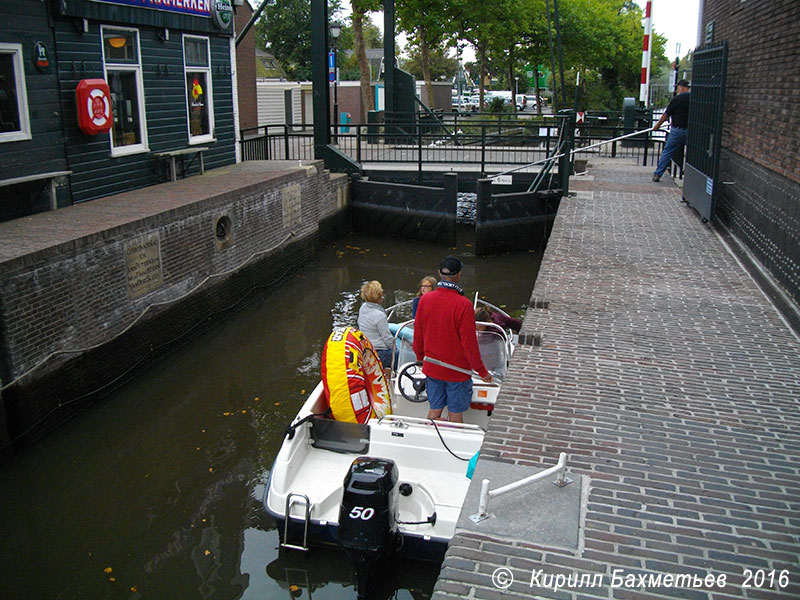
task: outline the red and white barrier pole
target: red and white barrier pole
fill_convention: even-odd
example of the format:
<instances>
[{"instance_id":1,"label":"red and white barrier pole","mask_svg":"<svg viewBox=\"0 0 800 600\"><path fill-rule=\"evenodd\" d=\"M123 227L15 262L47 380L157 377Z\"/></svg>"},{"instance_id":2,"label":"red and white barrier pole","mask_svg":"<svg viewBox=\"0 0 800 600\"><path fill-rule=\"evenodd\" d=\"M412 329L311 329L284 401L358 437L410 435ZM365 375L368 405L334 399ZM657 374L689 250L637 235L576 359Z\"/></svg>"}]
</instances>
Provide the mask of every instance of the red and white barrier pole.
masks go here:
<instances>
[{"instance_id":1,"label":"red and white barrier pole","mask_svg":"<svg viewBox=\"0 0 800 600\"><path fill-rule=\"evenodd\" d=\"M639 101L646 107L648 102L650 67L651 57L652 10L652 0L648 0L646 4L645 15L644 33L642 55L642 62L640 88L640 94Z\"/></svg>"}]
</instances>

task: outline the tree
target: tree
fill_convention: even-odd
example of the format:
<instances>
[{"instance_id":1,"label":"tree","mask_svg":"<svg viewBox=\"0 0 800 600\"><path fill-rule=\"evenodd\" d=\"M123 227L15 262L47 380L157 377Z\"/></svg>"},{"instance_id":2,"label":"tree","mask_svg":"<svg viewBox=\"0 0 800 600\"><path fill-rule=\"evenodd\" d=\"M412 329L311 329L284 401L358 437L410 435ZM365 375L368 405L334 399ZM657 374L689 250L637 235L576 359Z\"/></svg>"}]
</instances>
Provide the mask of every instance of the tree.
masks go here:
<instances>
[{"instance_id":1,"label":"tree","mask_svg":"<svg viewBox=\"0 0 800 600\"><path fill-rule=\"evenodd\" d=\"M310 80L312 76L311 61L311 13L310 0L268 0L260 17L254 27L257 47L271 52L291 80ZM329 0L329 17L335 20L341 9L341 0Z\"/></svg>"},{"instance_id":2,"label":"tree","mask_svg":"<svg viewBox=\"0 0 800 600\"><path fill-rule=\"evenodd\" d=\"M448 57L441 48L435 48L429 52L427 58L427 77L432 81L446 79L451 79L456 75L458 68L458 61L454 58ZM418 79L424 79L426 68L423 64L423 59L420 47L409 50L410 57L406 63L404 68ZM428 98L433 98L430 89Z\"/></svg>"},{"instance_id":3,"label":"tree","mask_svg":"<svg viewBox=\"0 0 800 600\"><path fill-rule=\"evenodd\" d=\"M271 52L290 78L296 80L310 80L311 74L310 0L269 0L263 11L262 15L255 25L256 46Z\"/></svg>"},{"instance_id":4,"label":"tree","mask_svg":"<svg viewBox=\"0 0 800 600\"><path fill-rule=\"evenodd\" d=\"M360 72L361 110L361 115L366 115L368 108L372 105L371 74L366 52L366 48L364 36L365 23L369 22L368 13L379 10L382 5L381 0L351 0L352 13L351 18L354 36L354 49Z\"/></svg>"},{"instance_id":5,"label":"tree","mask_svg":"<svg viewBox=\"0 0 800 600\"><path fill-rule=\"evenodd\" d=\"M450 45L447 41L455 36L456 31L451 18L449 0L396 0L395 5L397 19L401 30L405 31L408 35L409 43L418 48L417 56L421 74L427 88L428 98L433 98L431 60L444 57L446 48ZM438 52L439 56L433 57Z\"/></svg>"}]
</instances>

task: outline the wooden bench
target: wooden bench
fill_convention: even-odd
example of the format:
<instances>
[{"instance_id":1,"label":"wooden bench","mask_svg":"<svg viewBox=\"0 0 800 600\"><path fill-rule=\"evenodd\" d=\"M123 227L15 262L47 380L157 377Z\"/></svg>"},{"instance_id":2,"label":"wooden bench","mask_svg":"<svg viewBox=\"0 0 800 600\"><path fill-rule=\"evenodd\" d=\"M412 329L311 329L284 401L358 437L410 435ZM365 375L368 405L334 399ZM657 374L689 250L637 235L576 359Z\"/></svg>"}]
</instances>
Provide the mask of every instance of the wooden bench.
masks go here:
<instances>
[{"instance_id":1,"label":"wooden bench","mask_svg":"<svg viewBox=\"0 0 800 600\"><path fill-rule=\"evenodd\" d=\"M185 176L187 167L184 163L184 157L189 154L193 155L189 163L189 167L197 156L199 157L200 174L204 174L204 165L203 152L210 149L207 147L198 147L200 146L169 151L154 153L155 156L160 159L167 159L167 162L170 181L177 181L176 160L180 158L182 170Z\"/></svg>"},{"instance_id":2,"label":"wooden bench","mask_svg":"<svg viewBox=\"0 0 800 600\"><path fill-rule=\"evenodd\" d=\"M65 171L56 171L36 174L0 180L0 187L28 183L36 181L49 180L50 187L49 191L50 203L50 209L55 210L59 207L57 206L56 187L56 179L73 174L71 170Z\"/></svg>"}]
</instances>

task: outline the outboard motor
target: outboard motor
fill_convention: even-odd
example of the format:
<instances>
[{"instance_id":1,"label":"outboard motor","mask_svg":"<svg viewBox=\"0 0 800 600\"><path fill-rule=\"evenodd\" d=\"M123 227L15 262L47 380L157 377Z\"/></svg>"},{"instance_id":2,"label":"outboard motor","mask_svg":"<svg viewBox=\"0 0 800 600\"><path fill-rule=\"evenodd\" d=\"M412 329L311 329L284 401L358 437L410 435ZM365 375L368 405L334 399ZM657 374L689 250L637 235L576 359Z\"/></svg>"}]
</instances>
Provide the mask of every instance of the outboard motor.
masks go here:
<instances>
[{"instance_id":1,"label":"outboard motor","mask_svg":"<svg viewBox=\"0 0 800 600\"><path fill-rule=\"evenodd\" d=\"M374 587L373 566L395 548L397 532L398 482L398 469L393 460L358 456L353 462L343 484L344 490L339 516L338 540L355 565L359 598L367 597Z\"/></svg>"}]
</instances>

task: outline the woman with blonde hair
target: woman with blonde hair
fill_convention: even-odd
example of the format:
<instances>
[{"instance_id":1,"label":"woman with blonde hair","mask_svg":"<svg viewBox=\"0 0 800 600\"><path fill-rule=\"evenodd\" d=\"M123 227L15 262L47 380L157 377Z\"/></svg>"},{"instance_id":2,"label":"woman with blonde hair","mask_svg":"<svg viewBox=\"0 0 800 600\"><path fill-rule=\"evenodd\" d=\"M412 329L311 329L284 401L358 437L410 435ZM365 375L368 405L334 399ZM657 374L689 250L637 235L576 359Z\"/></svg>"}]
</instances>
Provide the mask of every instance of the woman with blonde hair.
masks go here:
<instances>
[{"instance_id":1,"label":"woman with blonde hair","mask_svg":"<svg viewBox=\"0 0 800 600\"><path fill-rule=\"evenodd\" d=\"M364 302L358 312L358 329L363 332L372 344L385 369L391 368L392 347L394 340L388 326L388 319L385 309L381 306L384 296L382 287L379 281L373 280L363 284L361 290L361 297Z\"/></svg>"},{"instance_id":2,"label":"woman with blonde hair","mask_svg":"<svg viewBox=\"0 0 800 600\"><path fill-rule=\"evenodd\" d=\"M424 276L420 282L418 294L412 299L412 318L415 318L419 300L423 294L434 290L438 283L435 277L431 276Z\"/></svg>"}]
</instances>

